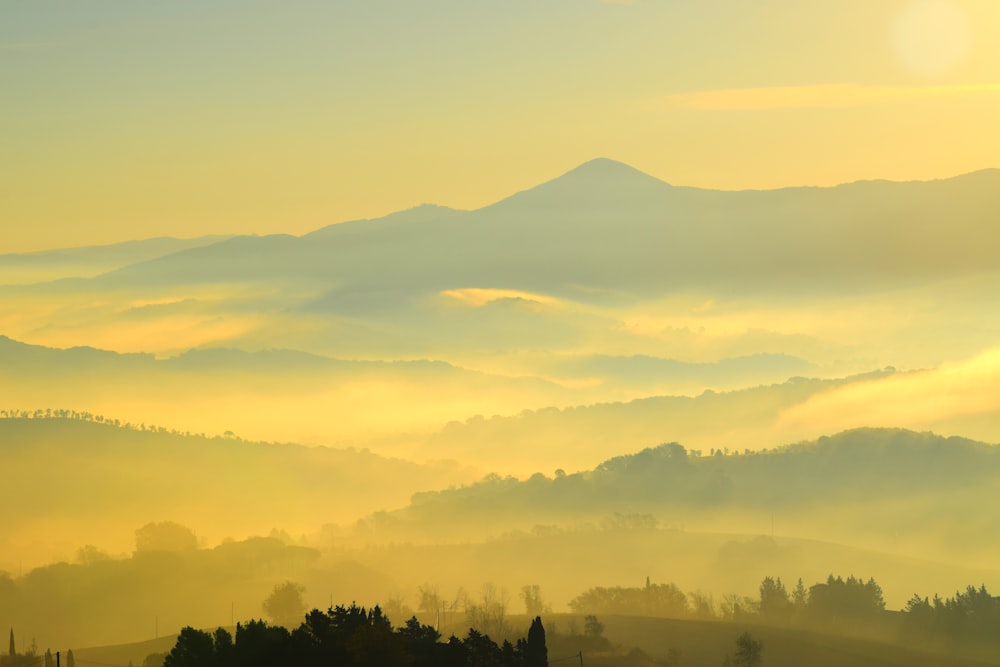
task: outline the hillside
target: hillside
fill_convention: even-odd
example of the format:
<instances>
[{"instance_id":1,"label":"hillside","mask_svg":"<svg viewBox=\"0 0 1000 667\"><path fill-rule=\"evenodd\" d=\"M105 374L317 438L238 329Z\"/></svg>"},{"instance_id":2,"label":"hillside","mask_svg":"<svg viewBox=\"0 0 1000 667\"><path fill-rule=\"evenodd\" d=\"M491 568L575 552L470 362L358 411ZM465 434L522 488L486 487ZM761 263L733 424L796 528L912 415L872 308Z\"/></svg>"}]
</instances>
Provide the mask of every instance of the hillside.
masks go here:
<instances>
[{"instance_id":1,"label":"hillside","mask_svg":"<svg viewBox=\"0 0 1000 667\"><path fill-rule=\"evenodd\" d=\"M462 488L416 494L409 507L390 514L382 522L384 529L414 538L422 534L446 535L488 524L496 531L593 519L611 513L646 513L670 525L694 526L740 532L740 525L777 526L781 534L867 546L902 553L915 553L966 564L986 564L997 546L996 531L987 527L1000 525L1000 512L990 498L1000 479L1000 447L961 439L892 429L860 429L798 445L741 453L718 448L708 452L690 452L675 442L610 459L590 470L571 474L535 475L524 481L496 476Z\"/></svg>"},{"instance_id":2,"label":"hillside","mask_svg":"<svg viewBox=\"0 0 1000 667\"><path fill-rule=\"evenodd\" d=\"M748 631L763 643L763 664L769 667L840 667L847 664L853 667L985 667L999 664L996 660L951 655L946 651L928 651L897 643L839 636L800 629L767 627L742 623L724 623L690 620L653 619L630 617L607 617L605 635L619 645L639 647L651 660L644 664L664 664L673 648L679 661L672 664L696 667L716 667L735 650L735 639L742 633ZM625 665L641 663L622 661L588 661L587 664Z\"/></svg>"},{"instance_id":3,"label":"hillside","mask_svg":"<svg viewBox=\"0 0 1000 667\"><path fill-rule=\"evenodd\" d=\"M243 441L239 439L175 433L140 425L128 426L54 416L46 419L44 411L36 418L0 418L0 440L7 482L3 485L0 521L4 524L2 569L11 571L58 556L68 558L89 542L113 553L132 552L134 531L150 521L174 520L195 530L202 539L214 544L223 538L265 534L278 527L298 536L330 521L350 521L372 511L402 506L415 491L441 488L469 479L469 473L454 464L419 464L379 456L369 451Z\"/></svg>"}]
</instances>

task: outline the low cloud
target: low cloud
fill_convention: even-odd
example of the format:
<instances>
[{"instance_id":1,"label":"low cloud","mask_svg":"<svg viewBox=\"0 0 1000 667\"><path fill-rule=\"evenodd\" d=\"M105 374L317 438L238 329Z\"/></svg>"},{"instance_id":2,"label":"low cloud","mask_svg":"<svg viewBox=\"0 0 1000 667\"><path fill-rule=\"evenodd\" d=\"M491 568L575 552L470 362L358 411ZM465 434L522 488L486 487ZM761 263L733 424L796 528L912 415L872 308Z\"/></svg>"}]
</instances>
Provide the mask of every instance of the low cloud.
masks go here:
<instances>
[{"instance_id":1,"label":"low cloud","mask_svg":"<svg viewBox=\"0 0 1000 667\"><path fill-rule=\"evenodd\" d=\"M837 390L819 395L784 412L780 421L783 425L793 427L809 425L823 434L845 429L867 426L890 426L917 429L941 430L942 425L971 417L993 414L998 410L997 387L1000 380L1000 348L993 348L965 361L922 372L897 374L874 382L849 385ZM978 436L964 431L963 435Z\"/></svg>"},{"instance_id":2,"label":"low cloud","mask_svg":"<svg viewBox=\"0 0 1000 667\"><path fill-rule=\"evenodd\" d=\"M707 111L747 111L762 110L839 108L901 103L947 97L993 94L1000 94L1000 83L926 86L868 86L852 84L832 84L730 89L688 92L669 95L659 98L659 103L668 108Z\"/></svg>"}]
</instances>

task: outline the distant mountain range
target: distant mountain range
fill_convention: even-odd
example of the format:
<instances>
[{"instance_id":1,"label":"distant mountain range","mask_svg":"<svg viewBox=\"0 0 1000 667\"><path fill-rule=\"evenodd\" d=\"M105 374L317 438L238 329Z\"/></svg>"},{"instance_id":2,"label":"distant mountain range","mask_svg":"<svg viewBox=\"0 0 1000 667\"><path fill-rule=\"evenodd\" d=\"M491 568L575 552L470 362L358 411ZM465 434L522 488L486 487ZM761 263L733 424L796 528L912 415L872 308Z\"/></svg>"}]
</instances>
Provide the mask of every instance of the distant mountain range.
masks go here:
<instances>
[{"instance_id":1,"label":"distant mountain range","mask_svg":"<svg viewBox=\"0 0 1000 667\"><path fill-rule=\"evenodd\" d=\"M790 292L894 285L997 268L992 248L1000 241L1000 170L988 170L933 182L860 182L829 188L792 188L769 191L716 191L672 186L613 160L597 158L549 182L472 212L425 206L378 219L332 225L301 237L284 235L236 237L180 250L118 268L96 280L104 287L225 282L264 282L280 285L306 280L326 287L312 307L320 311L403 302L420 293L467 287L507 288L586 299L597 293L648 295L703 288Z\"/></svg>"},{"instance_id":2,"label":"distant mountain range","mask_svg":"<svg viewBox=\"0 0 1000 667\"><path fill-rule=\"evenodd\" d=\"M152 259L190 248L216 243L230 237L219 235L211 235L192 239L180 239L165 237L130 241L107 245L57 249L31 253L9 254L0 254L0 285L19 284L76 277L90 277L129 265Z\"/></svg>"}]
</instances>

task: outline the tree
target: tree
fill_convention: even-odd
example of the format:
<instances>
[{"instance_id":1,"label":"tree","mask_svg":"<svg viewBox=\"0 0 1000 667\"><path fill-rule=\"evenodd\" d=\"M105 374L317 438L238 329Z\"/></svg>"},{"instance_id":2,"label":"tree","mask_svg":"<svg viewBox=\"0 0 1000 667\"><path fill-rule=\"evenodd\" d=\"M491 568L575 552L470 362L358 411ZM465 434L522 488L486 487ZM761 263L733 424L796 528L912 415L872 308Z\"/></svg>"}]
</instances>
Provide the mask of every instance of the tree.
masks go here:
<instances>
[{"instance_id":1,"label":"tree","mask_svg":"<svg viewBox=\"0 0 1000 667\"><path fill-rule=\"evenodd\" d=\"M520 595L525 604L526 614L530 617L535 616L539 616L544 613L548 613L552 610L545 604L540 591L540 586L537 584L523 586Z\"/></svg>"},{"instance_id":2,"label":"tree","mask_svg":"<svg viewBox=\"0 0 1000 667\"><path fill-rule=\"evenodd\" d=\"M163 667L203 667L214 664L214 642L212 636L206 632L198 630L189 626L182 629L174 646L164 659Z\"/></svg>"},{"instance_id":3,"label":"tree","mask_svg":"<svg viewBox=\"0 0 1000 667\"><path fill-rule=\"evenodd\" d=\"M830 619L838 619L844 622L865 622L883 612L885 605L881 588L872 577L866 582L851 575L845 580L839 576L835 578L831 574L825 583L813 585L809 590L808 610L815 616Z\"/></svg>"},{"instance_id":4,"label":"tree","mask_svg":"<svg viewBox=\"0 0 1000 667\"><path fill-rule=\"evenodd\" d=\"M466 616L470 626L480 629L487 635L501 636L509 631L506 622L506 613L509 597L506 589L502 587L498 590L495 584L489 582L483 585L481 602L476 604L469 604L466 608Z\"/></svg>"},{"instance_id":5,"label":"tree","mask_svg":"<svg viewBox=\"0 0 1000 667\"><path fill-rule=\"evenodd\" d=\"M803 580L800 576L792 594L792 601L796 612L800 612L805 609L808 603L808 593L804 586Z\"/></svg>"},{"instance_id":6,"label":"tree","mask_svg":"<svg viewBox=\"0 0 1000 667\"><path fill-rule=\"evenodd\" d=\"M523 654L525 667L547 667L548 664L545 631L540 617L536 616L529 628L523 650Z\"/></svg>"},{"instance_id":7,"label":"tree","mask_svg":"<svg viewBox=\"0 0 1000 667\"><path fill-rule=\"evenodd\" d=\"M792 609L786 589L779 576L775 579L769 576L764 578L760 585L760 599L759 608L761 616L774 620L781 620L787 618Z\"/></svg>"},{"instance_id":8,"label":"tree","mask_svg":"<svg viewBox=\"0 0 1000 667\"><path fill-rule=\"evenodd\" d=\"M437 586L426 584L418 587L418 609L423 612L428 613L433 613L439 611L442 606L442 600Z\"/></svg>"},{"instance_id":9,"label":"tree","mask_svg":"<svg viewBox=\"0 0 1000 667\"><path fill-rule=\"evenodd\" d=\"M596 638L600 638L603 636L604 626L597 618L595 615L587 615L585 618L584 632L585 636Z\"/></svg>"},{"instance_id":10,"label":"tree","mask_svg":"<svg viewBox=\"0 0 1000 667\"><path fill-rule=\"evenodd\" d=\"M276 585L270 595L263 603L263 610L276 624L291 628L297 627L304 617L306 606L302 598L305 588L301 585L291 581L286 581L285 583Z\"/></svg>"},{"instance_id":11,"label":"tree","mask_svg":"<svg viewBox=\"0 0 1000 667\"><path fill-rule=\"evenodd\" d=\"M225 629L219 626L213 634L214 648L217 665L226 665L231 664L234 650L233 636Z\"/></svg>"},{"instance_id":12,"label":"tree","mask_svg":"<svg viewBox=\"0 0 1000 667\"><path fill-rule=\"evenodd\" d=\"M191 551L197 548L197 537L191 529L171 521L165 521L157 523L149 523L136 531L136 552L163 551L177 552L186 551Z\"/></svg>"},{"instance_id":13,"label":"tree","mask_svg":"<svg viewBox=\"0 0 1000 667\"><path fill-rule=\"evenodd\" d=\"M15 656L16 654L15 640L14 636L13 629L12 626L10 630L9 651L9 656Z\"/></svg>"},{"instance_id":14,"label":"tree","mask_svg":"<svg viewBox=\"0 0 1000 667\"><path fill-rule=\"evenodd\" d=\"M745 632L737 638L736 642L737 650L733 657L733 664L744 667L756 667L762 664L763 645L761 641L755 639L747 632Z\"/></svg>"},{"instance_id":15,"label":"tree","mask_svg":"<svg viewBox=\"0 0 1000 667\"><path fill-rule=\"evenodd\" d=\"M75 667L75 657L73 653L72 649L67 651L66 659L66 663L67 667ZM162 666L162 660L160 664Z\"/></svg>"}]
</instances>

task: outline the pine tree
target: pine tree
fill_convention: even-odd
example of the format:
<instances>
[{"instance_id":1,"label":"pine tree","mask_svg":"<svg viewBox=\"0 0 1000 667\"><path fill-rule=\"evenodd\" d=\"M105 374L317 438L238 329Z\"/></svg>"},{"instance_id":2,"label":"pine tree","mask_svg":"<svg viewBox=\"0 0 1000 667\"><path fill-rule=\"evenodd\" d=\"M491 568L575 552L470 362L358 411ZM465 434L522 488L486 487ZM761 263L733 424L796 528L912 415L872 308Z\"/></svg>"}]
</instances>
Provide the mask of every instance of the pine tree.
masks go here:
<instances>
[{"instance_id":1,"label":"pine tree","mask_svg":"<svg viewBox=\"0 0 1000 667\"><path fill-rule=\"evenodd\" d=\"M15 645L15 641L14 637L13 628L10 628L9 656L15 656L16 654Z\"/></svg>"},{"instance_id":2,"label":"pine tree","mask_svg":"<svg viewBox=\"0 0 1000 667\"><path fill-rule=\"evenodd\" d=\"M72 649L67 651L66 660L66 667L75 667L75 658Z\"/></svg>"},{"instance_id":3,"label":"pine tree","mask_svg":"<svg viewBox=\"0 0 1000 667\"><path fill-rule=\"evenodd\" d=\"M545 631L540 617L536 616L532 622L528 631L524 657L526 667L547 667L548 664Z\"/></svg>"}]
</instances>

